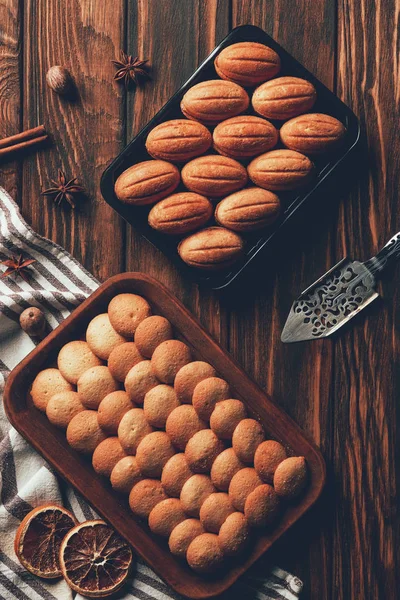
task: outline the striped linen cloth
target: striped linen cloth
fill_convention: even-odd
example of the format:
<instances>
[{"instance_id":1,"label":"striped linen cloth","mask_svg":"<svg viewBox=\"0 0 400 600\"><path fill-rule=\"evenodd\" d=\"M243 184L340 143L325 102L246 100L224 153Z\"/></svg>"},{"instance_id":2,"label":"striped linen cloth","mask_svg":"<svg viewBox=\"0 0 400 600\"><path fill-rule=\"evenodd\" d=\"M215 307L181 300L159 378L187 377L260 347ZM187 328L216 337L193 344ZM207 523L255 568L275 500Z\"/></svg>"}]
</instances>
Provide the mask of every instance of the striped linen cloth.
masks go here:
<instances>
[{"instance_id":1,"label":"striped linen cloth","mask_svg":"<svg viewBox=\"0 0 400 600\"><path fill-rule=\"evenodd\" d=\"M17 206L6 192L0 187L0 261L5 260L13 254L22 253L24 257L36 259L27 284L20 278L0 279L0 401L2 396L7 375L34 346L34 341L20 329L18 321L20 313L29 306L38 306L45 314L49 325L53 328L59 325L78 304L97 288L98 282L66 251L52 242L37 235L23 220ZM75 491L59 479L50 467L10 425L0 402L0 599L43 600L70 600L74 595L63 580L52 582L37 578L25 570L18 561L13 550L13 543L16 530L20 522L33 507L48 502L62 504L74 513L79 521L96 518L95 512ZM232 587L224 598L253 600L296 600L302 588L302 582L292 575L262 560ZM122 598L144 600L164 600L180 598L141 560L137 558L130 582L117 597Z\"/></svg>"}]
</instances>

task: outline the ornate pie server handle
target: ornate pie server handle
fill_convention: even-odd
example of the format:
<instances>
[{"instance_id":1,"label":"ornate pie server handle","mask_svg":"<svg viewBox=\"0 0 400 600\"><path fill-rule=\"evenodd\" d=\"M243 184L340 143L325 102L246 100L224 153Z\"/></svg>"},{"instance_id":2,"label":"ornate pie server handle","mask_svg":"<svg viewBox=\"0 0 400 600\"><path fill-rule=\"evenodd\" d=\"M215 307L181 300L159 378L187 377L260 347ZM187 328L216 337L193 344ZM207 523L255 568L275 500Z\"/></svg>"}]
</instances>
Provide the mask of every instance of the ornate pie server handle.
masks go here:
<instances>
[{"instance_id":1,"label":"ornate pie server handle","mask_svg":"<svg viewBox=\"0 0 400 600\"><path fill-rule=\"evenodd\" d=\"M400 259L400 231L393 236L377 255L373 257L364 263L367 268L374 274L381 272L386 266L396 260Z\"/></svg>"}]
</instances>

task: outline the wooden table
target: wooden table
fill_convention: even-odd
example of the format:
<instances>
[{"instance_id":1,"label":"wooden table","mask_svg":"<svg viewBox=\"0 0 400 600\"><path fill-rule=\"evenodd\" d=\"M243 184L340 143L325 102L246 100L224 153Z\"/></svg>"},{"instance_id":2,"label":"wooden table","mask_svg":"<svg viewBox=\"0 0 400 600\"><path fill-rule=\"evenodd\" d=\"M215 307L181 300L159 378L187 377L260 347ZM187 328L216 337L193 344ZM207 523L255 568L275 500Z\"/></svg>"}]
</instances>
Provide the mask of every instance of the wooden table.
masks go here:
<instances>
[{"instance_id":1,"label":"wooden table","mask_svg":"<svg viewBox=\"0 0 400 600\"><path fill-rule=\"evenodd\" d=\"M399 297L395 284L400 281L399 269L384 279L382 298L334 339L290 346L280 343L280 334L291 303L298 293L344 255L367 260L399 227L397 173L400 167L399 121L399 40L398 31L399 3L393 0L211 0L68 0L0 0L0 138L44 122L54 139L50 148L0 167L0 182L20 204L23 215L35 230L63 245L100 280L125 270L145 271L167 284L211 332L321 447L328 465L328 487L318 506L271 552L271 560L301 577L305 583L304 600L393 600L399 584L399 515L396 504L396 484L400 471L400 440L398 398L400 390L398 333ZM154 114L233 26L251 22L263 28L345 101L359 117L366 137L360 155L361 168L337 184L337 202L323 196L306 235L287 241L285 254L273 276L265 271L265 281L228 299L188 284L166 258L132 230L102 200L98 181L107 164ZM86 185L90 199L74 212L58 208L40 193L60 167ZM154 80L128 93L113 81L114 68L110 62L122 49L150 60ZM77 81L80 97L73 105L61 99L45 86L46 69L55 64L67 65Z\"/></svg>"}]
</instances>

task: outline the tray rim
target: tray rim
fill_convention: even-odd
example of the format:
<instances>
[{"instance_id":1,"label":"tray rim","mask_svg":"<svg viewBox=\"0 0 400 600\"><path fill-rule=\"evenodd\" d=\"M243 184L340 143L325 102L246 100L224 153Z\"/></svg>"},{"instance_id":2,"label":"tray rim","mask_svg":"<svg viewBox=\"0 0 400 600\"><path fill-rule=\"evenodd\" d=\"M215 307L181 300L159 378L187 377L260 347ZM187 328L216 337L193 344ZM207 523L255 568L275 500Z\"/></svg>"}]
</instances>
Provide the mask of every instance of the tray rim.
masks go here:
<instances>
[{"instance_id":1,"label":"tray rim","mask_svg":"<svg viewBox=\"0 0 400 600\"><path fill-rule=\"evenodd\" d=\"M138 272L128 272L111 277L101 285L11 371L7 379L4 394L4 405L6 414L10 422L21 435L50 463L60 476L76 489L95 509L105 519L128 541L145 562L149 564L160 577L177 592L189 598L197 599L210 598L225 591L305 513L309 510L321 495L326 479L326 467L324 459L318 447L300 428L245 372L235 359L211 337L194 316L165 286L152 277ZM144 550L121 529L120 525L114 522L102 505L102 499L95 498L91 492L84 489L73 480L73 474L67 474L64 467L57 464L57 459L42 448L41 440L35 438L34 428L30 423L18 418L18 414L13 411L13 400L14 388L24 381L24 372L32 361L42 354L46 349L57 350L57 341L61 333L73 329L74 322L108 291L121 282L126 283L143 282L157 289L182 312L203 339L212 344L220 354L238 373L243 380L266 399L267 404L279 414L289 426L297 430L297 434L308 447L316 461L319 471L317 480L301 500L299 509L293 509L299 513L288 520L283 529L276 537L271 535L272 541L264 543L268 545L260 551L255 545L244 569L239 565L227 571L226 577L219 584L217 579L200 578L191 572L196 589L194 593L188 593L187 585L181 583L152 560L152 556ZM93 472L90 462L90 471L95 482L102 479ZM115 500L115 510L119 509L118 494L112 493ZM259 535L256 539L259 546L263 539ZM147 539L153 544L153 540L147 532ZM190 578L186 567L185 575ZM42 364L46 362L47 357L44 353L45 357ZM33 412L37 410L33 407L29 407ZM161 544L155 542L160 549ZM38 418L41 413L37 412Z\"/></svg>"}]
</instances>

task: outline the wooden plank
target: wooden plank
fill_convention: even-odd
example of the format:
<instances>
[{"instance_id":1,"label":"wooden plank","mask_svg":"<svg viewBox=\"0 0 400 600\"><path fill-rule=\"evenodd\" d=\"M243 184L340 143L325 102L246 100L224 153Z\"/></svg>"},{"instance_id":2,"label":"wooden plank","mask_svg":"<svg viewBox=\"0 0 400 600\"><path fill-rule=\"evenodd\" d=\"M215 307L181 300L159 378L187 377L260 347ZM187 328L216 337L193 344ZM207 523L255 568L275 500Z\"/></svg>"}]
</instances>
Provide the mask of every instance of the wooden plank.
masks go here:
<instances>
[{"instance_id":1,"label":"wooden plank","mask_svg":"<svg viewBox=\"0 0 400 600\"><path fill-rule=\"evenodd\" d=\"M137 88L135 93L129 93L127 99L128 140L132 138L155 114L211 51L219 40L227 34L229 26L229 3L214 0L204 3L193 1L174 3L167 0L149 0L130 5L127 17L127 51L148 59L152 67L152 81ZM172 264L169 259L142 238L132 228L128 227L127 238L127 269L142 271L155 277L169 287L199 318L216 339L226 345L227 339L226 316L220 306L218 296L211 292L204 290L199 291L196 286L187 282Z\"/></svg>"},{"instance_id":2,"label":"wooden plank","mask_svg":"<svg viewBox=\"0 0 400 600\"><path fill-rule=\"evenodd\" d=\"M0 21L1 25L0 32L0 139L20 132L20 105L21 89L20 85L21 77L20 63L21 55L21 3L17 0L0 0ZM19 200L20 188L18 162L14 160L0 165L0 186L4 187L17 202Z\"/></svg>"},{"instance_id":3,"label":"wooden plank","mask_svg":"<svg viewBox=\"0 0 400 600\"><path fill-rule=\"evenodd\" d=\"M268 265L261 265L253 277L258 280L258 290L255 295L244 285L232 303L230 339L230 350L245 368L300 425L320 446L326 458L330 458L331 446L330 378L332 371L332 347L330 341L288 345L281 344L280 335L292 302L305 287L326 271L332 260L330 252L332 224L321 215L313 214L313 227L298 226L305 229L284 243L281 253L273 257L276 263L271 275ZM332 90L334 82L335 6L330 1L293 3L289 0L277 0L269 2L233 0L233 26L243 23L252 23L263 28ZM301 524L281 546L270 553L270 560L295 573L304 581L307 598L313 599L330 598L330 583L331 575L329 526L324 518L325 504Z\"/></svg>"},{"instance_id":4,"label":"wooden plank","mask_svg":"<svg viewBox=\"0 0 400 600\"><path fill-rule=\"evenodd\" d=\"M400 273L397 267L385 276L381 290L383 297L358 317L346 331L339 335L336 347L336 384L333 398L336 418L334 463L337 513L335 523L333 596L339 600L351 598L397 598L399 584L398 555L399 535L398 490L399 456L399 421L398 400L400 389L398 370L399 353L398 334ZM340 96L354 109L366 134L360 154L357 190L341 202L337 241L337 258L346 255L363 260L374 254L400 227L398 181L400 148L397 129L399 110L399 36L398 23L400 4L395 0L364 0L356 3L346 0L339 0L338 39L338 88Z\"/></svg>"},{"instance_id":5,"label":"wooden plank","mask_svg":"<svg viewBox=\"0 0 400 600\"><path fill-rule=\"evenodd\" d=\"M113 81L114 69L111 62L120 48L123 31L123 0L117 0L110 3L100 3L90 0L61 3L56 0L29 0L25 3L24 26L24 73L23 124L25 129L43 121L54 139L51 148L25 160L23 173L24 179L22 206L24 215L35 230L64 246L96 276L102 280L120 271L123 266L123 234L122 221L102 199L99 188L100 177L106 165L119 151L122 145L121 135L122 109L121 90ZM47 187L51 179L56 177L60 167L71 177L76 176L88 191L88 199L74 211L54 205L50 199L40 197L40 190ZM79 97L75 102L63 99L51 91L44 82L48 68L56 63L68 68L76 81Z\"/></svg>"}]
</instances>

